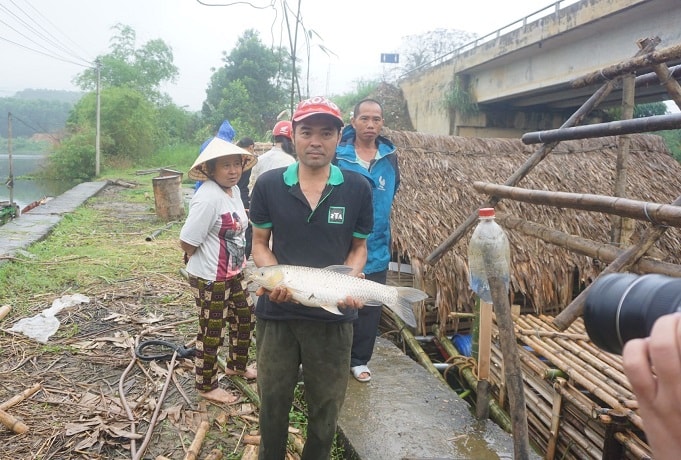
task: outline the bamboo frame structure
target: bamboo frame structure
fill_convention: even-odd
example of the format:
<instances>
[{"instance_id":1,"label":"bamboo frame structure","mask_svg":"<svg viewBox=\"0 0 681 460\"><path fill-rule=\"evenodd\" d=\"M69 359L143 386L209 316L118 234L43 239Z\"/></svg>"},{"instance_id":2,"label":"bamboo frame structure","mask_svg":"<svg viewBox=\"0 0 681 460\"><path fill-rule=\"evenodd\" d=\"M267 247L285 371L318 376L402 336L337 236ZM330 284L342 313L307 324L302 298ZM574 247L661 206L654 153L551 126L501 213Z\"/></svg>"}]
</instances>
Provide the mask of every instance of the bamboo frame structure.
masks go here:
<instances>
[{"instance_id":1,"label":"bamboo frame structure","mask_svg":"<svg viewBox=\"0 0 681 460\"><path fill-rule=\"evenodd\" d=\"M527 403L529 431L534 444L546 453L545 458L586 459L619 458L603 456L607 441L615 441L624 453L621 458L634 459L651 458L651 452L644 440L641 421L636 409L628 408L633 395L621 367L621 357L604 352L593 346L587 338L581 319L572 324L566 332L559 332L552 323L549 316L521 315L515 322L516 336L521 345L518 349L524 377L524 392ZM505 384L498 326L495 321L493 328L492 361L490 379L492 393L500 402ZM612 424L620 424L615 431L609 430ZM509 408L506 403L500 404L503 409Z\"/></svg>"},{"instance_id":2,"label":"bamboo frame structure","mask_svg":"<svg viewBox=\"0 0 681 460\"><path fill-rule=\"evenodd\" d=\"M634 395L622 369L621 358L598 349L589 341L580 317L588 286L555 318L544 316L521 316L515 320L515 339L518 346L529 430L534 443L546 452L545 458L604 459L651 459ZM622 105L625 118L631 118L634 87L657 78L681 109L681 87L674 77L675 68L669 69L664 63L681 58L681 44L655 52L659 37L639 40L639 52L631 59L574 80L571 85L578 87L606 81L559 129L526 134L522 139L525 144L542 143L536 152L502 185L476 182L475 190L488 196L484 206L495 206L503 197L540 205L564 207L608 213L614 216L611 234L618 241L627 242L622 217L649 221L650 226L637 242L624 250L570 235L537 224L501 214L496 219L504 226L610 263L601 274L646 266L642 271L667 271L681 276L681 267L645 258L645 254L670 226L681 226L681 195L670 205L639 202L625 198L626 165L629 148L628 138L620 138L614 197L609 197L518 189L516 185L562 140L617 135L681 127L681 115L677 114L576 127L577 123L612 90L615 81L625 83ZM501 352L501 343L505 341L506 318L497 314L494 326L489 382L500 407L510 410L512 420L514 414L507 395L509 391L506 352ZM436 263L475 223L475 210L425 261L430 264ZM634 71L652 67L655 73L636 78Z\"/></svg>"}]
</instances>

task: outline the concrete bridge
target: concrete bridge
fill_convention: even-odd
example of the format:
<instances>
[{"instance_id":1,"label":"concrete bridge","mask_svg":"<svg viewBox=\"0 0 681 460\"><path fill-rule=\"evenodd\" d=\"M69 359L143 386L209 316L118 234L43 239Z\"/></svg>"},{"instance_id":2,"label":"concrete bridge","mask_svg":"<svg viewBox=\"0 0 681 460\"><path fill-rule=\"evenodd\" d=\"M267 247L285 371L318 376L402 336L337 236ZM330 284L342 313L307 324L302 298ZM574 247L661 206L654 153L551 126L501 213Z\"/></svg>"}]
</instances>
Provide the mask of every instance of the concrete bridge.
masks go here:
<instances>
[{"instance_id":1,"label":"concrete bridge","mask_svg":"<svg viewBox=\"0 0 681 460\"><path fill-rule=\"evenodd\" d=\"M471 137L520 137L524 132L558 128L600 85L574 89L568 84L571 80L631 58L638 51L637 40L658 36L661 40L657 50L681 44L681 0L582 0L565 6L569 2L558 1L535 13L458 49L430 68L407 75L400 82L413 126L420 132ZM636 104L670 99L662 85L656 84L636 90ZM601 107L618 106L621 102L621 91L615 91ZM477 107L465 104L467 93Z\"/></svg>"}]
</instances>

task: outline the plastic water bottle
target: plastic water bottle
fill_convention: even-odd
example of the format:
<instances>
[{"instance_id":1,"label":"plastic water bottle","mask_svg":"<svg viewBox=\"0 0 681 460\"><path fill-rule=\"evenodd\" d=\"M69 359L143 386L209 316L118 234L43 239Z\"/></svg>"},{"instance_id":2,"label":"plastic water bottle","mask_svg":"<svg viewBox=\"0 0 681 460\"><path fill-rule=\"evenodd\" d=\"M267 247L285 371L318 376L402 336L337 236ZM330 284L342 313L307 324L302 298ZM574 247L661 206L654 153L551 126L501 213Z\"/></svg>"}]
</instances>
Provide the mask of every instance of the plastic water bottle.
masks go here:
<instances>
[{"instance_id":1,"label":"plastic water bottle","mask_svg":"<svg viewBox=\"0 0 681 460\"><path fill-rule=\"evenodd\" d=\"M496 276L503 281L508 292L510 284L510 249L508 239L503 229L495 221L495 213L494 208L479 208L479 222L473 233L468 247L469 283L471 288L484 302L493 303L488 280L488 276ZM490 268L490 273L486 270L483 254L487 252L493 254L493 263Z\"/></svg>"}]
</instances>

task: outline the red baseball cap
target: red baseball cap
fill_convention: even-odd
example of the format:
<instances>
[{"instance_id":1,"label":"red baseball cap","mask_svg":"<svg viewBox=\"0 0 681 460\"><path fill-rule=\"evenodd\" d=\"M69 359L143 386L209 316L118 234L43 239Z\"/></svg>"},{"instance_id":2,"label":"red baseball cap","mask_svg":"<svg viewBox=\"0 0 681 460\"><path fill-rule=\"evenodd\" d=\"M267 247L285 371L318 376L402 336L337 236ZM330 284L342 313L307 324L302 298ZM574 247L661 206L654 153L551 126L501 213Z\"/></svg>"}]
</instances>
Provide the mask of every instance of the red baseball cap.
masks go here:
<instances>
[{"instance_id":1,"label":"red baseball cap","mask_svg":"<svg viewBox=\"0 0 681 460\"><path fill-rule=\"evenodd\" d=\"M283 136L289 138L287 139L292 139L292 124L289 120L284 120L276 123L273 128L272 135L276 137L277 136Z\"/></svg>"},{"instance_id":2,"label":"red baseball cap","mask_svg":"<svg viewBox=\"0 0 681 460\"><path fill-rule=\"evenodd\" d=\"M330 100L322 96L316 96L299 102L293 115L292 119L294 122L298 122L311 116L316 115L327 115L333 117L339 126L343 126L343 121L339 107Z\"/></svg>"}]
</instances>

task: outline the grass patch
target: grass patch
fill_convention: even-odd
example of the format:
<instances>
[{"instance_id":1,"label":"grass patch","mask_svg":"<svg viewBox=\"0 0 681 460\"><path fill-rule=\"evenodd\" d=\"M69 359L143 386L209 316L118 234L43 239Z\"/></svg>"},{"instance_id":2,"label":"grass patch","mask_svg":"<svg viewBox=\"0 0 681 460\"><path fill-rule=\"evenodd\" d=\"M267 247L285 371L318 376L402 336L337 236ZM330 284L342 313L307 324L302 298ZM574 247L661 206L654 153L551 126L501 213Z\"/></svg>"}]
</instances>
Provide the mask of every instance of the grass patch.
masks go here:
<instances>
[{"instance_id":1,"label":"grass patch","mask_svg":"<svg viewBox=\"0 0 681 460\"><path fill-rule=\"evenodd\" d=\"M154 216L153 201L149 202L149 195L153 196L149 177L139 188L119 192L131 205L121 207L119 216L113 216L98 209L108 198L96 196L70 214L65 215L46 240L37 243L28 248L25 254L11 263L0 265L0 297L2 304L9 303L20 311L25 311L38 300L44 302L45 293L56 295L79 292L86 293L95 287L127 279L142 278L154 272L173 276L181 264L181 253L177 244L181 223L174 225L159 235L152 245L145 241L145 236L166 224Z\"/></svg>"}]
</instances>

